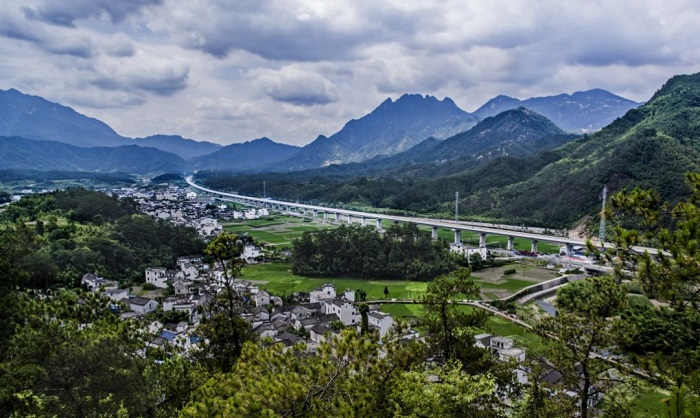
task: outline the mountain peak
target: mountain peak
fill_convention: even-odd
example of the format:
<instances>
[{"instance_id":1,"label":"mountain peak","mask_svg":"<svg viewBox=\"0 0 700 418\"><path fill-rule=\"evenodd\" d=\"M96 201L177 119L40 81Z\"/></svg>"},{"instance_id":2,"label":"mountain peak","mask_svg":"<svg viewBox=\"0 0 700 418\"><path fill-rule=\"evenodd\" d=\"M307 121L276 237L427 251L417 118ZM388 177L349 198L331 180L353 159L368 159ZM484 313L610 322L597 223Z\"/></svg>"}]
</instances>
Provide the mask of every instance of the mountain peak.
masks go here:
<instances>
[{"instance_id":1,"label":"mountain peak","mask_svg":"<svg viewBox=\"0 0 700 418\"><path fill-rule=\"evenodd\" d=\"M617 118L623 115L630 109L637 107L639 104L601 89L593 89L586 91L582 91L571 94L560 94L552 96L535 97L524 100L519 100L508 96L500 95L490 100L473 113L482 118L493 116L504 111L522 106L531 109L547 118L566 131L573 132L586 132L598 130L607 125Z\"/></svg>"}]
</instances>

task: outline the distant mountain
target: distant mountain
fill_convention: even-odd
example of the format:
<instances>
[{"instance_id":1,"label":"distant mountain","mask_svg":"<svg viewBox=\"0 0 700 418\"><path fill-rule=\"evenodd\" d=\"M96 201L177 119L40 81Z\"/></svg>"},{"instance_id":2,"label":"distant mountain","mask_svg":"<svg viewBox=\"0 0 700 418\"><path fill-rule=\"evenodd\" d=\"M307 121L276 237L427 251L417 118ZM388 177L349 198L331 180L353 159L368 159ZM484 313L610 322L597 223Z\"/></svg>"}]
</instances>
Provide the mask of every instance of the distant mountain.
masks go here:
<instances>
[{"instance_id":1,"label":"distant mountain","mask_svg":"<svg viewBox=\"0 0 700 418\"><path fill-rule=\"evenodd\" d=\"M387 99L369 114L359 119L349 121L340 131L329 137L321 136L306 146L292 159L278 165L278 169L296 170L320 167L334 164L363 161L376 156L394 154L408 149L429 137L446 138L470 128L478 121L476 117L462 110L450 99L439 100L432 96L424 96L416 94L405 94L395 101Z\"/></svg>"},{"instance_id":2,"label":"distant mountain","mask_svg":"<svg viewBox=\"0 0 700 418\"><path fill-rule=\"evenodd\" d=\"M110 147L128 145L156 148L176 154L187 160L197 156L204 155L218 150L221 146L213 143L196 141L178 136L156 135L145 138L132 139L118 134L106 124L98 120L81 114L69 107L54 103L37 96L26 95L14 89L0 91L0 136L17 136L30 139L55 141L81 147Z\"/></svg>"},{"instance_id":3,"label":"distant mountain","mask_svg":"<svg viewBox=\"0 0 700 418\"><path fill-rule=\"evenodd\" d=\"M210 154L194 158L191 161L194 167L201 170L213 170L235 172L255 171L289 158L300 150L299 147L278 143L266 138L261 138L251 141L228 145Z\"/></svg>"},{"instance_id":4,"label":"distant mountain","mask_svg":"<svg viewBox=\"0 0 700 418\"><path fill-rule=\"evenodd\" d=\"M116 146L129 144L129 140L119 135L106 124L96 119L85 116L68 107L51 102L37 96L26 95L14 89L0 91L0 136L19 136L31 139L56 141L82 147L109 146Z\"/></svg>"},{"instance_id":5,"label":"distant mountain","mask_svg":"<svg viewBox=\"0 0 700 418\"><path fill-rule=\"evenodd\" d=\"M464 171L476 165L501 156L512 156L523 157L544 149L555 148L577 137L566 133L545 117L523 107L513 110L509 110L485 119L469 130L444 140L428 139L406 151L384 159L375 159L365 163L368 171L380 170L382 166L384 172L395 171L398 176L431 176L431 172L444 174ZM372 165L377 168L372 170ZM448 165L451 167L439 167Z\"/></svg>"},{"instance_id":6,"label":"distant mountain","mask_svg":"<svg viewBox=\"0 0 700 418\"><path fill-rule=\"evenodd\" d=\"M546 117L567 132L589 132L596 131L607 125L617 118L624 115L628 110L638 107L640 104L616 95L601 89L594 89L589 91L577 92L571 95L563 94L554 96L538 97L522 100L502 95L490 100L473 113L481 119L495 115L504 111L521 107L530 109Z\"/></svg>"},{"instance_id":7,"label":"distant mountain","mask_svg":"<svg viewBox=\"0 0 700 418\"><path fill-rule=\"evenodd\" d=\"M140 146L147 147L157 148L161 150L175 154L186 160L205 155L210 154L222 148L221 145L209 142L199 141L182 137L177 135L154 135L144 138L135 138L135 144Z\"/></svg>"},{"instance_id":8,"label":"distant mountain","mask_svg":"<svg viewBox=\"0 0 700 418\"><path fill-rule=\"evenodd\" d=\"M146 148L133 145L114 147L97 147L87 148L79 147L54 141L40 141L17 137L0 137L0 166L4 169L79 171L102 172L119 172L141 174L163 172L181 172L187 169L187 163L176 155L153 148Z\"/></svg>"}]
</instances>

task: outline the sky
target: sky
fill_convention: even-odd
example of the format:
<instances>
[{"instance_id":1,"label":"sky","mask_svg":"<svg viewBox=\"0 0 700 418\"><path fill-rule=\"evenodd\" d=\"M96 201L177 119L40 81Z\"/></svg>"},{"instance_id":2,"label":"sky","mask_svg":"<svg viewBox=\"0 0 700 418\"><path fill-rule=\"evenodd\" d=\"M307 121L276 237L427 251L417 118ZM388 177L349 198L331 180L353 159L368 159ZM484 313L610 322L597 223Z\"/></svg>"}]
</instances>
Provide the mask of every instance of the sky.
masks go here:
<instances>
[{"instance_id":1,"label":"sky","mask_svg":"<svg viewBox=\"0 0 700 418\"><path fill-rule=\"evenodd\" d=\"M646 101L670 76L700 72L700 2L693 0L487 0L400 1L396 0L253 0L0 0L0 89L12 88L65 105L105 122L123 136L140 137L157 134L171 134L225 144L267 137L282 143L305 145L320 135L329 136L340 130L347 121L365 116L386 99L412 93L452 98L460 108L471 112L499 93L522 99L601 88L636 101Z\"/></svg>"}]
</instances>

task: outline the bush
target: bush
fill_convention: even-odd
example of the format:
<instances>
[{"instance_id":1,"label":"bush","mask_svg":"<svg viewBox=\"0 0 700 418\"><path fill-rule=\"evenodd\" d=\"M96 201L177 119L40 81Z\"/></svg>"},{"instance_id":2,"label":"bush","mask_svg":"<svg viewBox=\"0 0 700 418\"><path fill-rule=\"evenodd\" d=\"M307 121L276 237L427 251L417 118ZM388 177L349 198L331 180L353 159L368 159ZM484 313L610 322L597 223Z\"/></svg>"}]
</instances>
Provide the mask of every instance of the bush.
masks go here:
<instances>
[{"instance_id":1,"label":"bush","mask_svg":"<svg viewBox=\"0 0 700 418\"><path fill-rule=\"evenodd\" d=\"M511 275L516 273L516 269L512 268L511 269L507 269L503 271L503 275Z\"/></svg>"},{"instance_id":2,"label":"bush","mask_svg":"<svg viewBox=\"0 0 700 418\"><path fill-rule=\"evenodd\" d=\"M154 284L150 283L145 283L142 285L142 289L148 291L152 291L157 289L157 288Z\"/></svg>"}]
</instances>

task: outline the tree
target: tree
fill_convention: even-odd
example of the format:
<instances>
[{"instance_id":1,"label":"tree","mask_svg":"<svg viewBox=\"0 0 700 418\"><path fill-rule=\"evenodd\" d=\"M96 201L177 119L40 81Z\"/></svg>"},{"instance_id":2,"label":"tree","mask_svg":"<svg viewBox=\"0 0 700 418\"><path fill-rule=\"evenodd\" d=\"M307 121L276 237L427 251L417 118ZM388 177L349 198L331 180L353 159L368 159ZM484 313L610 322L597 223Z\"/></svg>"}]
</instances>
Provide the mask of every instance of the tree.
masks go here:
<instances>
[{"instance_id":1,"label":"tree","mask_svg":"<svg viewBox=\"0 0 700 418\"><path fill-rule=\"evenodd\" d=\"M479 293L479 289L470 278L470 269L459 269L450 276L441 276L428 285L426 293L420 300L426 311L422 322L428 329L428 340L429 346L435 355L445 360L461 360L467 373L482 369L484 364L485 351L474 347L474 328L484 326L488 315L482 310L475 309L469 313L453 302L461 298L469 299L477 297Z\"/></svg>"},{"instance_id":2,"label":"tree","mask_svg":"<svg viewBox=\"0 0 700 418\"><path fill-rule=\"evenodd\" d=\"M220 270L223 288L206 308L197 331L206 339L196 354L199 360L211 370L222 372L229 372L242 352L243 344L253 338L250 324L241 317L242 307L242 299L233 287L234 279L240 277L244 261L240 259L245 242L245 238L228 232L222 232L208 244L204 252Z\"/></svg>"},{"instance_id":3,"label":"tree","mask_svg":"<svg viewBox=\"0 0 700 418\"><path fill-rule=\"evenodd\" d=\"M553 367L562 375L562 388L577 394L580 416L586 418L592 415L590 407L599 396L611 387L623 384L624 380L617 374L608 373L611 365L601 359L597 352L614 344L617 336L615 329L616 322L612 319L620 314L626 303L626 289L609 276L591 278L570 284L560 289L557 293L559 311L555 317L546 317L537 327L538 333L544 337L546 349L545 354L547 359L552 362Z\"/></svg>"},{"instance_id":4,"label":"tree","mask_svg":"<svg viewBox=\"0 0 700 418\"><path fill-rule=\"evenodd\" d=\"M387 286L386 285L383 292L386 300L387 297L388 299L389 290Z\"/></svg>"},{"instance_id":5,"label":"tree","mask_svg":"<svg viewBox=\"0 0 700 418\"><path fill-rule=\"evenodd\" d=\"M280 344L258 344L246 343L240 359L231 372L219 375L206 382L194 395L194 400L181 412L184 417L208 416L324 417L335 416L375 417L380 418L402 416L420 417L437 416L493 416L496 410L494 406L495 383L490 375L469 376L463 372L458 361L428 369L423 361L422 344L417 342L403 343L394 335L380 342L374 334L362 335L351 329L346 329L337 337L332 337L318 347L316 355L307 355L305 346L299 345L287 350Z\"/></svg>"},{"instance_id":6,"label":"tree","mask_svg":"<svg viewBox=\"0 0 700 418\"><path fill-rule=\"evenodd\" d=\"M0 366L0 409L6 417L11 410L15 415L68 416L83 417L87 416L116 415L123 404L129 404L129 411L135 415L147 415L151 407L150 393L143 371L151 361L137 354L143 348L147 334L138 330L138 322L121 320L110 311L107 302L92 294L75 294L71 292L62 292L46 301L35 300L24 294L17 295L21 301L21 312L25 322L17 330L8 343L6 360Z\"/></svg>"},{"instance_id":7,"label":"tree","mask_svg":"<svg viewBox=\"0 0 700 418\"><path fill-rule=\"evenodd\" d=\"M477 252L475 252L469 255L469 264L473 271L474 270L478 270L482 268L483 266L483 259L481 255Z\"/></svg>"}]
</instances>

